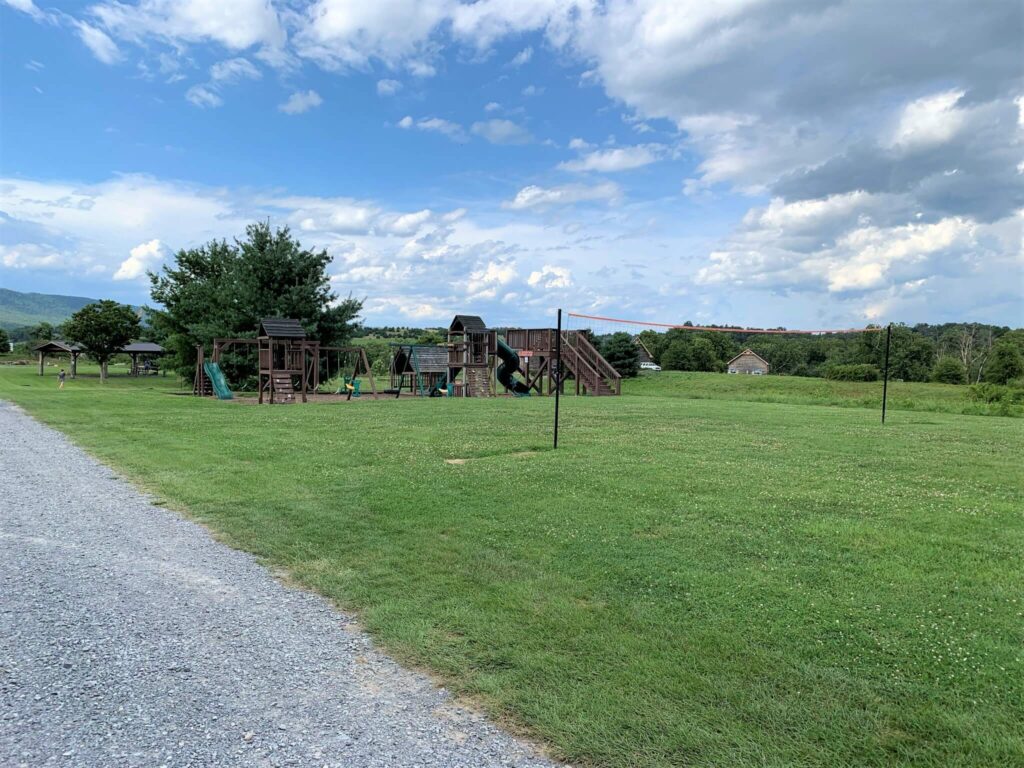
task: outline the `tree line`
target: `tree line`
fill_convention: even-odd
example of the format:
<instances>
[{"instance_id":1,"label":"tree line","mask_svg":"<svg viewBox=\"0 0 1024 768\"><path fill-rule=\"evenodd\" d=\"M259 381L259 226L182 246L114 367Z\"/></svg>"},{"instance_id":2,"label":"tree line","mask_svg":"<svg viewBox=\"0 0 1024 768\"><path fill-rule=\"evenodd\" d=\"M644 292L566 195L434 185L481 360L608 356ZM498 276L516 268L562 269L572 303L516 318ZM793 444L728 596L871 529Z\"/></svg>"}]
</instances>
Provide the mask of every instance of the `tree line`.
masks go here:
<instances>
[{"instance_id":1,"label":"tree line","mask_svg":"<svg viewBox=\"0 0 1024 768\"><path fill-rule=\"evenodd\" d=\"M725 372L728 361L748 347L769 362L771 374L847 379L872 380L880 378L885 361L886 329L850 334L804 335L733 333L689 330L685 327L662 332L645 330L636 337L655 362L667 370ZM914 382L933 381L956 384L987 382L1002 384L1024 377L1024 331L977 323L892 325L889 370L891 378Z\"/></svg>"}]
</instances>

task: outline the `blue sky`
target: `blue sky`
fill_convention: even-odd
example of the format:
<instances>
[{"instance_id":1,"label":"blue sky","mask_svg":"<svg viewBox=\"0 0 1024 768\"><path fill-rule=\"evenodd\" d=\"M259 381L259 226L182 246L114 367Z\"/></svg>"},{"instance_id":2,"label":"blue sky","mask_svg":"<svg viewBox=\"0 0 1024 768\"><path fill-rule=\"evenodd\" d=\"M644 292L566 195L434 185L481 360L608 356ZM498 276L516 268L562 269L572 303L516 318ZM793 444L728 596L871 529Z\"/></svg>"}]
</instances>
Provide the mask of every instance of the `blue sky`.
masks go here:
<instances>
[{"instance_id":1,"label":"blue sky","mask_svg":"<svg viewBox=\"0 0 1024 768\"><path fill-rule=\"evenodd\" d=\"M146 302L146 275L182 248L239 235L256 218L291 227L304 244L329 249L336 292L366 297L367 323L441 324L455 311L480 312L490 323L545 323L555 308L642 319L804 327L969 319L1022 325L1024 296L1021 9L1016 1L950 5L746 0L727 3L658 2L383 0L377 3L161 0L53 4L0 0L0 286Z\"/></svg>"}]
</instances>

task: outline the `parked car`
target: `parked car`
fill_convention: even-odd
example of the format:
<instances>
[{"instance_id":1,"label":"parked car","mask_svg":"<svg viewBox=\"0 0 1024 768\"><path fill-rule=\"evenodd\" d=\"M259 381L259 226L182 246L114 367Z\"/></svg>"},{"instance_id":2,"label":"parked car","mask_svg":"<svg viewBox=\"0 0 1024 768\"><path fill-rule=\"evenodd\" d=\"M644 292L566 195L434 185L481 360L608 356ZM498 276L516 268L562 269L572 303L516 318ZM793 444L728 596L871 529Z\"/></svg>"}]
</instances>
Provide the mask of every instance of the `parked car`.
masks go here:
<instances>
[{"instance_id":1,"label":"parked car","mask_svg":"<svg viewBox=\"0 0 1024 768\"><path fill-rule=\"evenodd\" d=\"M656 363L650 362L642 362L639 366L640 370L660 371L662 370L661 366L657 365Z\"/></svg>"}]
</instances>

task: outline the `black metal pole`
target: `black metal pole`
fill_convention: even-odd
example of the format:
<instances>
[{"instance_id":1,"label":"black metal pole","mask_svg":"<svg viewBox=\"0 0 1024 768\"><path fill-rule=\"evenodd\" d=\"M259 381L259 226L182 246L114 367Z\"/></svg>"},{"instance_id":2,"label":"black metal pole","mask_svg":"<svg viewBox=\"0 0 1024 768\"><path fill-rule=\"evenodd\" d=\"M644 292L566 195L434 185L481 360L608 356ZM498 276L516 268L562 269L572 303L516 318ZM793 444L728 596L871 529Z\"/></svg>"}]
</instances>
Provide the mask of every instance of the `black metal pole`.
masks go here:
<instances>
[{"instance_id":1,"label":"black metal pole","mask_svg":"<svg viewBox=\"0 0 1024 768\"><path fill-rule=\"evenodd\" d=\"M557 317L557 323L555 353L556 366L555 377L555 400L554 417L553 448L557 450L558 444L559 413L561 382L561 344L562 322L562 310L558 308Z\"/></svg>"},{"instance_id":2,"label":"black metal pole","mask_svg":"<svg viewBox=\"0 0 1024 768\"><path fill-rule=\"evenodd\" d=\"M892 324L890 323L887 327L886 334L884 372L883 375L883 392L882 415L881 419L883 424L885 424L887 400L887 388L889 373L890 347Z\"/></svg>"}]
</instances>

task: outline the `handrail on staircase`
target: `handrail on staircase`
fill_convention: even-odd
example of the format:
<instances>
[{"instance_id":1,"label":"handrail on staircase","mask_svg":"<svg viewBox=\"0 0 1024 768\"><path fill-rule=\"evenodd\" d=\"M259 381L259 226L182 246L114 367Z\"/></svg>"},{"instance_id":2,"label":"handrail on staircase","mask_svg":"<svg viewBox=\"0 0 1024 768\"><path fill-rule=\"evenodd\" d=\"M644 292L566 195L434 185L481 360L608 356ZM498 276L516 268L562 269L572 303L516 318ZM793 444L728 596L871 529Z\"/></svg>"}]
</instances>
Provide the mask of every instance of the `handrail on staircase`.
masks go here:
<instances>
[{"instance_id":1,"label":"handrail on staircase","mask_svg":"<svg viewBox=\"0 0 1024 768\"><path fill-rule=\"evenodd\" d=\"M609 387L615 390L616 394L621 394L621 376L615 369L598 351L585 336L577 331L563 331L562 336L563 344L569 346L577 355L581 361L585 362L599 379L609 379L614 383Z\"/></svg>"}]
</instances>

